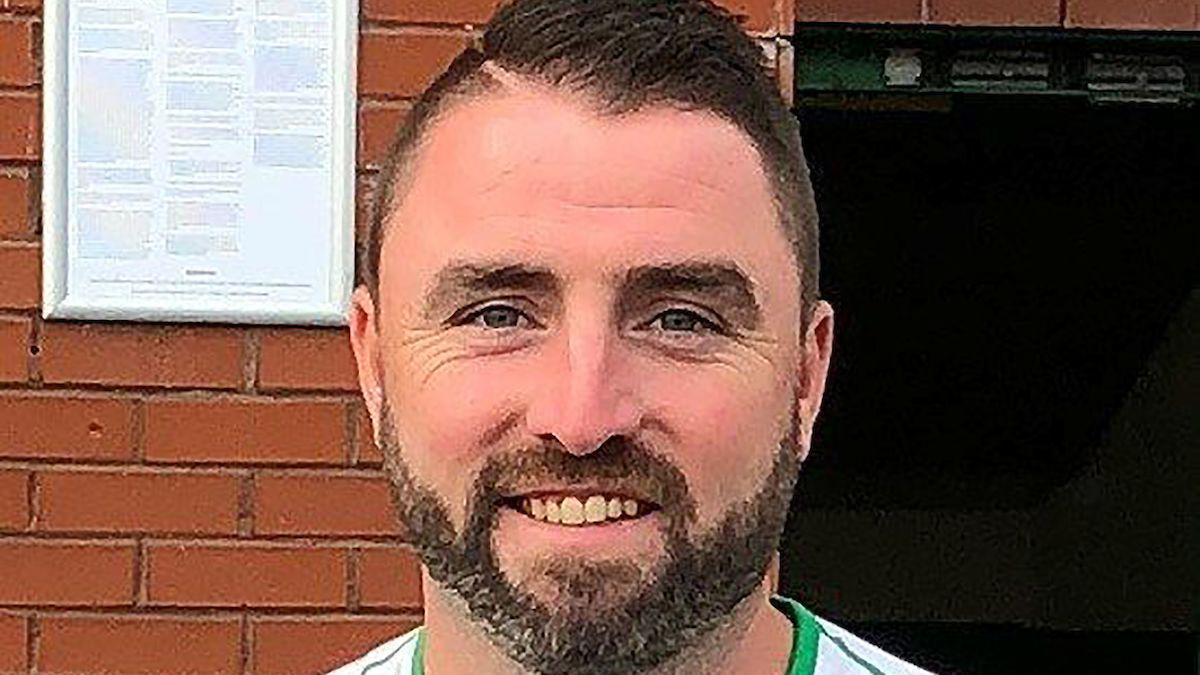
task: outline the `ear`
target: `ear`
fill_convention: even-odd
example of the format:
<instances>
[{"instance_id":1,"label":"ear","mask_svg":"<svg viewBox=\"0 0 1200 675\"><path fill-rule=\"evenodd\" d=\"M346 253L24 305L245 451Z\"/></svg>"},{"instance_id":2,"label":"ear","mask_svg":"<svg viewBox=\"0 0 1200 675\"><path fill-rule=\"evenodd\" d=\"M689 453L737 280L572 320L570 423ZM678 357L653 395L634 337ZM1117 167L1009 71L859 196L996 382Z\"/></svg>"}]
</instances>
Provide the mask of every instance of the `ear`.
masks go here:
<instances>
[{"instance_id":1,"label":"ear","mask_svg":"<svg viewBox=\"0 0 1200 675\"><path fill-rule=\"evenodd\" d=\"M383 396L383 375L378 357L380 346L380 327L378 323L378 311L371 294L365 286L359 286L353 293L348 319L351 343L357 366L357 373L366 406L372 422L375 437L378 437Z\"/></svg>"},{"instance_id":2,"label":"ear","mask_svg":"<svg viewBox=\"0 0 1200 675\"><path fill-rule=\"evenodd\" d=\"M834 316L832 307L826 301L818 301L813 308L803 340L804 346L798 366L797 411L798 421L802 434L801 462L807 457L811 444L815 423L821 407L830 362L833 338Z\"/></svg>"}]
</instances>

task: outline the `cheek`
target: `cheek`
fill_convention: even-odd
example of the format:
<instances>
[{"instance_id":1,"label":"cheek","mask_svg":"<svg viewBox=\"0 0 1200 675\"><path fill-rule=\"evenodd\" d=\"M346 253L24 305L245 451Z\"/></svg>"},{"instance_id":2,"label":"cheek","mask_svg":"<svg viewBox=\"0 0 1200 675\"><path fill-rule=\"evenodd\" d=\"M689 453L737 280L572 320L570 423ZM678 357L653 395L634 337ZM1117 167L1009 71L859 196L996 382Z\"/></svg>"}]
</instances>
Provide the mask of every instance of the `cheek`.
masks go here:
<instances>
[{"instance_id":1,"label":"cheek","mask_svg":"<svg viewBox=\"0 0 1200 675\"><path fill-rule=\"evenodd\" d=\"M645 367L629 374L646 415L658 418L671 432L666 438L654 434L671 461L682 471L697 505L700 522L711 523L735 503L749 498L758 488L772 465L783 428L779 414L787 409L786 393L771 374L730 365L701 367ZM561 377L547 363L536 366L529 358L468 359L445 365L427 377L411 376L394 384L393 391L406 392L395 411L409 461L417 475L446 498L456 525L463 523L466 499L485 455L519 435L522 421L511 416L522 411L534 396L545 395L546 380Z\"/></svg>"},{"instance_id":2,"label":"cheek","mask_svg":"<svg viewBox=\"0 0 1200 675\"><path fill-rule=\"evenodd\" d=\"M505 418L502 403L511 393L505 383L507 378L490 368L476 365L471 366L472 377L459 376L449 371L428 379L416 387L407 410L414 430L419 433L423 448L437 457L438 461L453 464L469 463L477 460L477 454L488 449L479 447L480 439L486 431Z\"/></svg>"},{"instance_id":3,"label":"cheek","mask_svg":"<svg viewBox=\"0 0 1200 675\"><path fill-rule=\"evenodd\" d=\"M429 376L399 373L389 390L397 392L398 403L393 404L396 425L403 440L405 455L417 476L447 500L455 526L460 526L464 520L467 498L486 454L495 450L496 445L482 445L511 418L514 378L520 378L521 370L514 365L465 361L455 364L448 364Z\"/></svg>"},{"instance_id":4,"label":"cheek","mask_svg":"<svg viewBox=\"0 0 1200 675\"><path fill-rule=\"evenodd\" d=\"M671 385L658 387L650 394L676 435L667 450L686 477L702 523L711 523L735 502L744 501L755 493L770 470L776 453L782 428L778 411L786 409L787 403L783 394L769 377L748 378L729 371L718 376L711 373L683 378L676 375Z\"/></svg>"}]
</instances>

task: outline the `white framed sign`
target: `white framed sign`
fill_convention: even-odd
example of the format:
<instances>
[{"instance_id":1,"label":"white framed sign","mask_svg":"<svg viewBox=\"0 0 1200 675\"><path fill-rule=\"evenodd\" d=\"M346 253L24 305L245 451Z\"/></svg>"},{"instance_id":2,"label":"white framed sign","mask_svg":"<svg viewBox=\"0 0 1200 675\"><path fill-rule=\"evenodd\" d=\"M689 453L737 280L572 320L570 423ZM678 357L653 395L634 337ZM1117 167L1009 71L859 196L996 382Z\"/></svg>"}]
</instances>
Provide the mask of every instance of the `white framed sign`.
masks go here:
<instances>
[{"instance_id":1,"label":"white framed sign","mask_svg":"<svg viewBox=\"0 0 1200 675\"><path fill-rule=\"evenodd\" d=\"M356 89L358 9L356 0L46 0L44 12L43 314L46 318L343 325L353 283Z\"/></svg>"}]
</instances>

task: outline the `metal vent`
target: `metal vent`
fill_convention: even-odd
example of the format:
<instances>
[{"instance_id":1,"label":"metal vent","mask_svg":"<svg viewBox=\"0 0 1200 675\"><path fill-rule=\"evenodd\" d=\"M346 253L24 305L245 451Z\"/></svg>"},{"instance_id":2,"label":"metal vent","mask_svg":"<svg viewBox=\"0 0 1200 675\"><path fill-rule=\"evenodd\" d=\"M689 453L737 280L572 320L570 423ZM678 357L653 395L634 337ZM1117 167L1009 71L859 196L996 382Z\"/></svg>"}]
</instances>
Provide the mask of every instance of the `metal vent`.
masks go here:
<instances>
[{"instance_id":1,"label":"metal vent","mask_svg":"<svg viewBox=\"0 0 1200 675\"><path fill-rule=\"evenodd\" d=\"M1183 59L1175 56L1150 54L1129 55L1093 53L1088 61L1085 76L1086 86L1095 102L1127 102L1178 103L1186 90L1186 71Z\"/></svg>"},{"instance_id":2,"label":"metal vent","mask_svg":"<svg viewBox=\"0 0 1200 675\"><path fill-rule=\"evenodd\" d=\"M1050 88L1050 57L1046 52L1019 50L964 50L956 53L951 64L951 83L953 87L990 90L1046 90Z\"/></svg>"},{"instance_id":3,"label":"metal vent","mask_svg":"<svg viewBox=\"0 0 1200 675\"><path fill-rule=\"evenodd\" d=\"M920 97L950 105L963 96L1061 96L1101 105L1151 103L1162 105L1191 106L1200 101L1200 42L1193 34L1039 30L1001 30L956 28L812 27L797 27L795 58L796 101L820 100L836 102L839 96L857 96L860 102L881 93L890 102L910 107Z\"/></svg>"}]
</instances>

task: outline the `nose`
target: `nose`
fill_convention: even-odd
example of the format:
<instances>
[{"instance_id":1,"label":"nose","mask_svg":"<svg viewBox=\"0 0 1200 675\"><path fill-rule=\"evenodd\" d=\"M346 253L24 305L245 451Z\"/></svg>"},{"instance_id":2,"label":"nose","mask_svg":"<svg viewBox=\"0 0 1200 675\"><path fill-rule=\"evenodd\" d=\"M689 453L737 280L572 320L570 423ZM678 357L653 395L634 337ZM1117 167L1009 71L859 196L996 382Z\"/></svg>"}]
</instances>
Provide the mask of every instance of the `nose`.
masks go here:
<instances>
[{"instance_id":1,"label":"nose","mask_svg":"<svg viewBox=\"0 0 1200 675\"><path fill-rule=\"evenodd\" d=\"M593 453L612 436L633 434L640 422L641 411L625 364L621 360L616 339L601 322L582 319L568 325L547 344L543 372L533 377L534 385L526 415L527 430L547 440L554 438L570 453L579 456Z\"/></svg>"}]
</instances>

